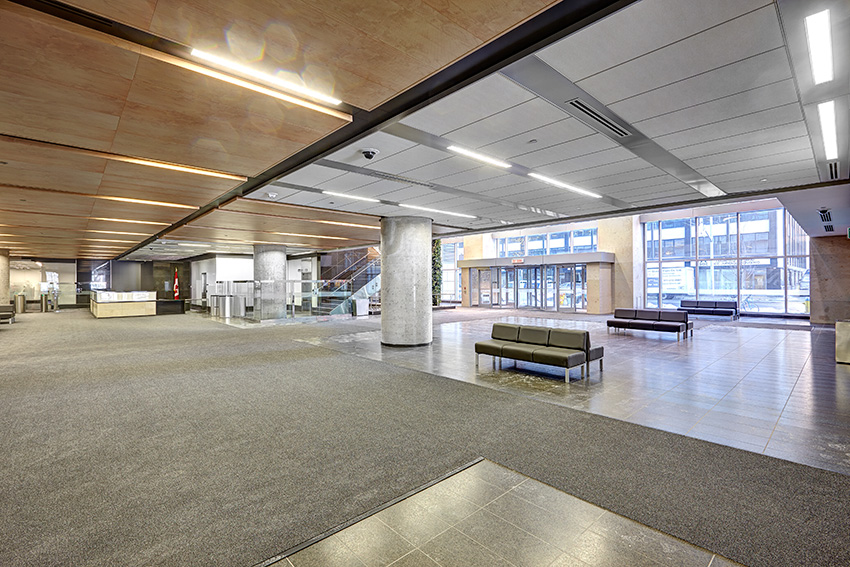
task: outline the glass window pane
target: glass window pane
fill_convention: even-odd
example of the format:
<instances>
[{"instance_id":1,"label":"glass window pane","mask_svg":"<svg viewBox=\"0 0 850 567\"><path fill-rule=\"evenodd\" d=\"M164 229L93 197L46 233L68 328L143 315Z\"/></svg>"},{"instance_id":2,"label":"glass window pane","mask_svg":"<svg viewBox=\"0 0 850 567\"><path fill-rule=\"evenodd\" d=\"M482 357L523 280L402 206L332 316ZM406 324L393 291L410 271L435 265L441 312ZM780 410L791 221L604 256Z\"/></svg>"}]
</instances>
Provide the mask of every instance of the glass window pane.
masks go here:
<instances>
[{"instance_id":1,"label":"glass window pane","mask_svg":"<svg viewBox=\"0 0 850 567\"><path fill-rule=\"evenodd\" d=\"M645 304L647 308L658 308L659 278L659 264L656 262L648 262L646 265L646 293Z\"/></svg>"},{"instance_id":2,"label":"glass window pane","mask_svg":"<svg viewBox=\"0 0 850 567\"><path fill-rule=\"evenodd\" d=\"M784 242L783 209L772 209L774 210L755 211L740 213L740 256L770 256L783 254Z\"/></svg>"},{"instance_id":3,"label":"glass window pane","mask_svg":"<svg viewBox=\"0 0 850 567\"><path fill-rule=\"evenodd\" d=\"M500 238L497 243L498 245L498 253L499 257L506 257L506 238Z\"/></svg>"},{"instance_id":4,"label":"glass window pane","mask_svg":"<svg viewBox=\"0 0 850 567\"><path fill-rule=\"evenodd\" d=\"M591 252L596 251L597 247L597 231L594 227L593 229L576 230L572 232L572 253Z\"/></svg>"},{"instance_id":5,"label":"glass window pane","mask_svg":"<svg viewBox=\"0 0 850 567\"><path fill-rule=\"evenodd\" d=\"M666 309L674 309L680 307L682 299L696 299L695 284L695 262L663 262L661 266L661 308Z\"/></svg>"},{"instance_id":6,"label":"glass window pane","mask_svg":"<svg viewBox=\"0 0 850 567\"><path fill-rule=\"evenodd\" d=\"M644 229L646 248L646 260L659 260L659 221L652 221L644 224Z\"/></svg>"},{"instance_id":7,"label":"glass window pane","mask_svg":"<svg viewBox=\"0 0 850 567\"><path fill-rule=\"evenodd\" d=\"M517 237L509 237L507 240L507 257L520 257L525 256L525 237L521 236Z\"/></svg>"},{"instance_id":8,"label":"glass window pane","mask_svg":"<svg viewBox=\"0 0 850 567\"><path fill-rule=\"evenodd\" d=\"M546 246L546 237L545 233L540 235L532 235L527 237L528 255L541 255L545 254Z\"/></svg>"},{"instance_id":9,"label":"glass window pane","mask_svg":"<svg viewBox=\"0 0 850 567\"><path fill-rule=\"evenodd\" d=\"M444 270L451 269L455 268L455 243L443 243L441 249L442 265Z\"/></svg>"},{"instance_id":10,"label":"glass window pane","mask_svg":"<svg viewBox=\"0 0 850 567\"><path fill-rule=\"evenodd\" d=\"M457 260L463 260L464 258L464 247L463 242L461 242L456 245L457 256Z\"/></svg>"},{"instance_id":11,"label":"glass window pane","mask_svg":"<svg viewBox=\"0 0 850 567\"><path fill-rule=\"evenodd\" d=\"M682 259L693 258L695 255L695 218L688 218L686 219L677 219L661 221L661 255L663 260L672 259Z\"/></svg>"},{"instance_id":12,"label":"glass window pane","mask_svg":"<svg viewBox=\"0 0 850 567\"><path fill-rule=\"evenodd\" d=\"M699 258L733 257L737 255L737 215L734 213L724 214L697 218L697 225Z\"/></svg>"},{"instance_id":13,"label":"glass window pane","mask_svg":"<svg viewBox=\"0 0 850 567\"><path fill-rule=\"evenodd\" d=\"M809 256L809 237L801 227L790 214L786 212L786 233L787 241L785 254L789 256Z\"/></svg>"},{"instance_id":14,"label":"glass window pane","mask_svg":"<svg viewBox=\"0 0 850 567\"><path fill-rule=\"evenodd\" d=\"M699 299L710 301L737 301L738 278L737 260L704 261L699 261Z\"/></svg>"},{"instance_id":15,"label":"glass window pane","mask_svg":"<svg viewBox=\"0 0 850 567\"><path fill-rule=\"evenodd\" d=\"M785 309L784 300L784 260L780 258L756 258L741 260L741 312L783 313Z\"/></svg>"},{"instance_id":16,"label":"glass window pane","mask_svg":"<svg viewBox=\"0 0 850 567\"><path fill-rule=\"evenodd\" d=\"M560 254L569 253L569 232L558 232L549 234L549 254Z\"/></svg>"},{"instance_id":17,"label":"glass window pane","mask_svg":"<svg viewBox=\"0 0 850 567\"><path fill-rule=\"evenodd\" d=\"M809 256L804 257L791 257L787 259L788 313L810 313L810 285Z\"/></svg>"}]
</instances>

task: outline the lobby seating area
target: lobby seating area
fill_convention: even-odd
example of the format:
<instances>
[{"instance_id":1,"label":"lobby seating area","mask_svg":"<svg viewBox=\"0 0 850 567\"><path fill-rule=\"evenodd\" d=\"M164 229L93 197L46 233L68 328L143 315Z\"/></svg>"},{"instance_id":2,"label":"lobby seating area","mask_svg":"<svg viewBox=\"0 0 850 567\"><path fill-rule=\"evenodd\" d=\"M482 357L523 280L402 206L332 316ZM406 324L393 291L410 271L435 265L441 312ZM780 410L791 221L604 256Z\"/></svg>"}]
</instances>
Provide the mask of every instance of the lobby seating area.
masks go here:
<instances>
[{"instance_id":1,"label":"lobby seating area","mask_svg":"<svg viewBox=\"0 0 850 567\"><path fill-rule=\"evenodd\" d=\"M598 360L602 371L602 358L604 354L604 347L591 348L588 331L561 329L552 329L536 326L524 326L502 323L494 323L491 333L491 339L475 343L476 365L480 354L486 354L494 357L503 358L561 367L565 368L565 380L569 382L569 369L577 366L581 366L581 377L589 376L589 361Z\"/></svg>"},{"instance_id":2,"label":"lobby seating area","mask_svg":"<svg viewBox=\"0 0 850 567\"><path fill-rule=\"evenodd\" d=\"M688 313L681 311L650 309L616 309L614 313L614 319L607 320L607 329L625 329L670 332L676 332L678 342L683 334L686 338L689 330L692 338L693 335L693 322L688 320Z\"/></svg>"},{"instance_id":3,"label":"lobby seating area","mask_svg":"<svg viewBox=\"0 0 850 567\"><path fill-rule=\"evenodd\" d=\"M682 299L680 308L676 308L680 311L695 315L707 315L731 317L733 320L739 318L737 301L720 301L692 300Z\"/></svg>"}]
</instances>

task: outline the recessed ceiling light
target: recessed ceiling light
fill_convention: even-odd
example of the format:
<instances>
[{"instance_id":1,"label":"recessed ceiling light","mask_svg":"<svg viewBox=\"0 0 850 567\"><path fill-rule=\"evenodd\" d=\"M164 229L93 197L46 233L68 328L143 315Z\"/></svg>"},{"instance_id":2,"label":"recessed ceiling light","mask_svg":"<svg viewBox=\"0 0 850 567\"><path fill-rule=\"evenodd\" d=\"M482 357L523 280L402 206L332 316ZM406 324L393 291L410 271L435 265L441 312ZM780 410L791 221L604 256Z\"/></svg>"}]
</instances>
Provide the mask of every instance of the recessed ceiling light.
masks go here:
<instances>
[{"instance_id":1,"label":"recessed ceiling light","mask_svg":"<svg viewBox=\"0 0 850 567\"><path fill-rule=\"evenodd\" d=\"M115 231L93 230L85 230L84 232L94 233L109 234L125 235L146 236L150 236L149 233L125 232L121 231Z\"/></svg>"},{"instance_id":2,"label":"recessed ceiling light","mask_svg":"<svg viewBox=\"0 0 850 567\"><path fill-rule=\"evenodd\" d=\"M335 225L344 226L367 229L380 230L379 226L366 225L353 223L342 222L338 221L320 220L315 220L312 222Z\"/></svg>"},{"instance_id":3,"label":"recessed ceiling light","mask_svg":"<svg viewBox=\"0 0 850 567\"><path fill-rule=\"evenodd\" d=\"M833 80L834 75L830 17L829 10L825 10L805 18L805 25L814 83L819 84Z\"/></svg>"},{"instance_id":4,"label":"recessed ceiling light","mask_svg":"<svg viewBox=\"0 0 850 567\"><path fill-rule=\"evenodd\" d=\"M511 164L505 162L476 152L452 145L447 148L448 150L473 159L492 165L502 168L510 168Z\"/></svg>"},{"instance_id":5,"label":"recessed ceiling light","mask_svg":"<svg viewBox=\"0 0 850 567\"><path fill-rule=\"evenodd\" d=\"M241 74L246 75L288 91L293 92L334 105L339 105L343 101L309 88L303 85L288 81L283 80L275 76L260 72L246 66L206 52L196 49L192 49L192 56L236 72Z\"/></svg>"},{"instance_id":6,"label":"recessed ceiling light","mask_svg":"<svg viewBox=\"0 0 850 567\"><path fill-rule=\"evenodd\" d=\"M478 217L471 215L465 214L445 211L431 208L424 207L405 204L398 204L399 208L400 207L419 210L423 211L436 213L465 218L475 219Z\"/></svg>"},{"instance_id":7,"label":"recessed ceiling light","mask_svg":"<svg viewBox=\"0 0 850 567\"><path fill-rule=\"evenodd\" d=\"M273 234L281 235L286 236L292 236L310 238L328 239L337 240L349 240L348 238L331 236L316 235L295 233L275 232Z\"/></svg>"},{"instance_id":8,"label":"recessed ceiling light","mask_svg":"<svg viewBox=\"0 0 850 567\"><path fill-rule=\"evenodd\" d=\"M210 247L213 245L208 244L192 243L177 243L178 246L191 247Z\"/></svg>"},{"instance_id":9,"label":"recessed ceiling light","mask_svg":"<svg viewBox=\"0 0 850 567\"><path fill-rule=\"evenodd\" d=\"M529 176L533 178L551 185L593 198L602 198L602 196L598 194L576 187L536 173L529 173Z\"/></svg>"},{"instance_id":10,"label":"recessed ceiling light","mask_svg":"<svg viewBox=\"0 0 850 567\"><path fill-rule=\"evenodd\" d=\"M135 244L138 242L136 241L119 240L109 239L98 239L82 238L81 240L91 241L96 242L107 242L122 243Z\"/></svg>"},{"instance_id":11,"label":"recessed ceiling light","mask_svg":"<svg viewBox=\"0 0 850 567\"><path fill-rule=\"evenodd\" d=\"M834 160L838 158L837 131L834 100L818 104L818 112L821 125L826 160Z\"/></svg>"},{"instance_id":12,"label":"recessed ceiling light","mask_svg":"<svg viewBox=\"0 0 850 567\"><path fill-rule=\"evenodd\" d=\"M276 199L278 197L278 193L274 192L269 192L268 191L267 196L272 199Z\"/></svg>"},{"instance_id":13,"label":"recessed ceiling light","mask_svg":"<svg viewBox=\"0 0 850 567\"><path fill-rule=\"evenodd\" d=\"M356 200L378 203L381 202L377 199L370 198L352 195L339 193L328 191L322 191L323 194Z\"/></svg>"},{"instance_id":14,"label":"recessed ceiling light","mask_svg":"<svg viewBox=\"0 0 850 567\"><path fill-rule=\"evenodd\" d=\"M761 181L759 182L763 183L768 181L768 179L767 178L763 178L759 180Z\"/></svg>"}]
</instances>

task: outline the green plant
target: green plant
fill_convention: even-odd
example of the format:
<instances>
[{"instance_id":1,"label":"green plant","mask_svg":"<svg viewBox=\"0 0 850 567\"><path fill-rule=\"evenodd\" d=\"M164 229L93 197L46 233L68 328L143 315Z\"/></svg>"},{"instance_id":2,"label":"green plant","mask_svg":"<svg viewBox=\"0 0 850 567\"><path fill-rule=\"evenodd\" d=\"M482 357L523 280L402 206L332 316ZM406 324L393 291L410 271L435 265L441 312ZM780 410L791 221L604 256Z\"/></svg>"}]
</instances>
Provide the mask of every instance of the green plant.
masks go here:
<instances>
[{"instance_id":1,"label":"green plant","mask_svg":"<svg viewBox=\"0 0 850 567\"><path fill-rule=\"evenodd\" d=\"M441 243L441 239L434 239L432 246L432 305L437 306L441 304L442 278L442 266Z\"/></svg>"}]
</instances>

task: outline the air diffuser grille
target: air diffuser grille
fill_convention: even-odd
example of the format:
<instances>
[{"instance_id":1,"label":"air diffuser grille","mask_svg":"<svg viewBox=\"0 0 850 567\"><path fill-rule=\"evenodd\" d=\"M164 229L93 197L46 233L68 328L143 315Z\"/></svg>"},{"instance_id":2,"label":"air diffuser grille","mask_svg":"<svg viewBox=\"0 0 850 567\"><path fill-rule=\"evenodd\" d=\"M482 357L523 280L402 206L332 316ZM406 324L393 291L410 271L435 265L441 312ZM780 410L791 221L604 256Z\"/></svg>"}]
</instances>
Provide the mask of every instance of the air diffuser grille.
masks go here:
<instances>
[{"instance_id":1,"label":"air diffuser grille","mask_svg":"<svg viewBox=\"0 0 850 567\"><path fill-rule=\"evenodd\" d=\"M626 137L631 135L631 132L623 128L591 107L580 99L567 100L567 104L582 114L587 119L591 121L589 125L597 129L601 126L608 132L612 133L618 137Z\"/></svg>"},{"instance_id":2,"label":"air diffuser grille","mask_svg":"<svg viewBox=\"0 0 850 567\"><path fill-rule=\"evenodd\" d=\"M819 211L821 221L826 223L832 221L831 217L831 213L828 209L824 209Z\"/></svg>"},{"instance_id":3,"label":"air diffuser grille","mask_svg":"<svg viewBox=\"0 0 850 567\"><path fill-rule=\"evenodd\" d=\"M830 180L837 180L839 176L839 169L837 160L829 163L829 174Z\"/></svg>"},{"instance_id":4,"label":"air diffuser grille","mask_svg":"<svg viewBox=\"0 0 850 567\"><path fill-rule=\"evenodd\" d=\"M833 225L829 224L825 224L827 225L824 225L824 230L827 232L834 232L834 228Z\"/></svg>"}]
</instances>

